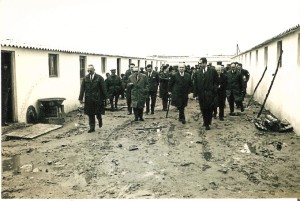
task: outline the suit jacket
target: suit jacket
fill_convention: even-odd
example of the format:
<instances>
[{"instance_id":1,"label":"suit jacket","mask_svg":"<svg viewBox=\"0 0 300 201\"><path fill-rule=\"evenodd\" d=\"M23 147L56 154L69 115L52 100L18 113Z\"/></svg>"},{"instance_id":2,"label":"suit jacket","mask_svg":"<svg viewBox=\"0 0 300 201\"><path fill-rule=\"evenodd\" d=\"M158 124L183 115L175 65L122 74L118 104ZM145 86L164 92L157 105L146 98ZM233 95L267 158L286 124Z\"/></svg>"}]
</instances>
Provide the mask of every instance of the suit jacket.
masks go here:
<instances>
[{"instance_id":1,"label":"suit jacket","mask_svg":"<svg viewBox=\"0 0 300 201\"><path fill-rule=\"evenodd\" d=\"M178 72L172 75L171 74L171 78L169 82L169 87L168 91L172 92L172 94L171 99L172 97L171 103L173 106L180 107L186 107L188 102L188 94L190 93L192 86L191 74L185 72L184 75L185 76L181 76L179 72Z\"/></svg>"},{"instance_id":2,"label":"suit jacket","mask_svg":"<svg viewBox=\"0 0 300 201\"><path fill-rule=\"evenodd\" d=\"M90 75L85 76L82 81L80 91L79 98L77 98L81 101L82 101L84 96L85 101L84 110L85 114L90 115L94 115L99 114L99 112L103 114L104 112L104 106L103 102L107 97L107 93L105 84L104 79L101 75L95 74L93 80L90 80Z\"/></svg>"},{"instance_id":3,"label":"suit jacket","mask_svg":"<svg viewBox=\"0 0 300 201\"><path fill-rule=\"evenodd\" d=\"M226 73L226 95L228 98L231 94L232 93L234 97L235 101L242 101L243 99L243 93L245 88L244 86L245 82L243 81L243 77L241 73L237 71L233 72L231 70Z\"/></svg>"},{"instance_id":4,"label":"suit jacket","mask_svg":"<svg viewBox=\"0 0 300 201\"><path fill-rule=\"evenodd\" d=\"M152 71L151 75L152 76L148 77L149 86L149 91L152 92L157 92L159 83L159 73L155 71ZM145 74L148 76L148 72Z\"/></svg>"},{"instance_id":5,"label":"suit jacket","mask_svg":"<svg viewBox=\"0 0 300 201\"><path fill-rule=\"evenodd\" d=\"M208 67L207 66L207 70L205 73L201 70L197 71L194 76L194 84L195 90L194 90L198 97L199 102L201 109L211 109L214 107L217 95L218 81L218 75L216 70L212 68Z\"/></svg>"}]
</instances>

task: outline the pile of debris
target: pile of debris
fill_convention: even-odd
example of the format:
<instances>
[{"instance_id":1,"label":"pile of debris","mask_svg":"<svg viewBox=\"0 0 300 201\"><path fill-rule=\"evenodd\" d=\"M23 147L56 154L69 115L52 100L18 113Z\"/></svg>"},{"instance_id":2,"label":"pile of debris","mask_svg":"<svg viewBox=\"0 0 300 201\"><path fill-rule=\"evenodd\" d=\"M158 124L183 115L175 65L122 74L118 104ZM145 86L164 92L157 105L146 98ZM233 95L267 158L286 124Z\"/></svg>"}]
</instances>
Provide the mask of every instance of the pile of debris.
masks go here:
<instances>
[{"instance_id":1,"label":"pile of debris","mask_svg":"<svg viewBox=\"0 0 300 201\"><path fill-rule=\"evenodd\" d=\"M265 118L256 118L254 122L257 129L264 131L270 131L283 133L284 132L291 132L293 131L293 127L285 120L281 121L269 114L265 115Z\"/></svg>"}]
</instances>

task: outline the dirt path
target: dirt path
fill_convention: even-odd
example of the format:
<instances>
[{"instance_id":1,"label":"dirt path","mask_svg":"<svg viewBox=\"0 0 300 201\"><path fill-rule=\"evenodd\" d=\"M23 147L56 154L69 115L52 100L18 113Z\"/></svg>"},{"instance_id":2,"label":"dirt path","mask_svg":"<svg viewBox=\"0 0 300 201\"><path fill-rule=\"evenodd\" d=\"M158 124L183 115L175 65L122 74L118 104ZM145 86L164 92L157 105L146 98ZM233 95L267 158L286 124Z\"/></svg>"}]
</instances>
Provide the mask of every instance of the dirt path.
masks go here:
<instances>
[{"instance_id":1,"label":"dirt path","mask_svg":"<svg viewBox=\"0 0 300 201\"><path fill-rule=\"evenodd\" d=\"M87 133L87 118L80 119L77 111L69 113L66 118L66 122L62 128L31 140L10 140L2 141L2 198L130 198L283 198L291 198L300 197L300 137L293 133L279 133L258 131L252 121L260 106L254 104L240 116L228 116L228 108L225 109L225 122L214 119L210 130L206 131L201 127L203 119L195 120L199 112L198 103L191 98L186 111L187 124L183 125L178 120L178 113L171 107L169 118L165 118L165 112L161 111L161 100L157 99L158 104L154 115L145 115L145 122L131 122L133 115L127 115L126 109L113 112L107 111L104 117L104 125L101 129L97 128L95 133ZM125 100L121 100L120 105L125 105Z\"/></svg>"}]
</instances>

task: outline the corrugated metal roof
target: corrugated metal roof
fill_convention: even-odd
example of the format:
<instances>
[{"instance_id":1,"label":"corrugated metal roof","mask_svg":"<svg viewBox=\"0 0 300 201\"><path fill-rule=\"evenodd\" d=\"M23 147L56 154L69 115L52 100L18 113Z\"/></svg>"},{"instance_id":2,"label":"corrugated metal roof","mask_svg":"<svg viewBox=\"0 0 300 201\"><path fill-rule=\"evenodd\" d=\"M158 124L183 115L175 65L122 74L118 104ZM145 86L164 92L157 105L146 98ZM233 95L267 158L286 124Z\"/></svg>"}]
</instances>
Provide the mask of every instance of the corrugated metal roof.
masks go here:
<instances>
[{"instance_id":1,"label":"corrugated metal roof","mask_svg":"<svg viewBox=\"0 0 300 201\"><path fill-rule=\"evenodd\" d=\"M6 40L1 40L1 46L3 47L7 47L20 48L37 50L50 51L60 52L71 53L81 54L96 55L102 56L119 57L124 58L143 59L148 59L150 58L140 57L134 57L126 55L127 56L121 55L114 55L98 53L97 52L81 51L76 49L68 48L51 47L48 45L41 45L31 44L13 40L11 39L4 39Z\"/></svg>"},{"instance_id":2,"label":"corrugated metal roof","mask_svg":"<svg viewBox=\"0 0 300 201\"><path fill-rule=\"evenodd\" d=\"M300 26L299 24L279 34L278 35L271 38L257 45L250 49L239 54L239 55L242 54L246 53L250 51L261 47L266 45L267 44L268 44L283 37L292 33L298 30L299 28L300 30Z\"/></svg>"}]
</instances>

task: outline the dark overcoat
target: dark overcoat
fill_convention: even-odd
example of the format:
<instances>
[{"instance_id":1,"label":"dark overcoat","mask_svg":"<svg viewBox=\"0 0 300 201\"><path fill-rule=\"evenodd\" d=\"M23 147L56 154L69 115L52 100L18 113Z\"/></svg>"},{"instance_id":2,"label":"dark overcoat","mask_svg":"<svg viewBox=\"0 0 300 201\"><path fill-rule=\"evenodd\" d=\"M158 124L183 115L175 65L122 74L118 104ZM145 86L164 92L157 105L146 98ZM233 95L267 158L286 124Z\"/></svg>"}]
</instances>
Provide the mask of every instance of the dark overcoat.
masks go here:
<instances>
[{"instance_id":1,"label":"dark overcoat","mask_svg":"<svg viewBox=\"0 0 300 201\"><path fill-rule=\"evenodd\" d=\"M170 74L169 73L161 72L159 74L160 83L159 86L159 95L161 98L164 97L168 94L168 85L170 77Z\"/></svg>"},{"instance_id":2,"label":"dark overcoat","mask_svg":"<svg viewBox=\"0 0 300 201\"><path fill-rule=\"evenodd\" d=\"M104 79L101 75L95 74L93 80L90 80L90 75L85 76L82 81L80 91L79 98L77 98L81 101L82 101L84 96L85 101L84 108L84 110L85 114L90 115L94 115L99 114L99 111L102 115L104 112L104 106L103 102L107 97L107 93L105 84Z\"/></svg>"},{"instance_id":3,"label":"dark overcoat","mask_svg":"<svg viewBox=\"0 0 300 201\"><path fill-rule=\"evenodd\" d=\"M105 82L106 82L106 87L108 94L109 97L111 98L113 95L120 94L122 87L122 82L120 77L116 75L112 75L108 77Z\"/></svg>"},{"instance_id":4,"label":"dark overcoat","mask_svg":"<svg viewBox=\"0 0 300 201\"><path fill-rule=\"evenodd\" d=\"M218 75L216 70L212 68L208 67L206 72L205 73L201 70L197 71L194 76L194 90L198 97L199 102L201 109L212 109L215 105L217 95L218 81Z\"/></svg>"},{"instance_id":5,"label":"dark overcoat","mask_svg":"<svg viewBox=\"0 0 300 201\"><path fill-rule=\"evenodd\" d=\"M169 81L169 87L168 91L172 92L171 99L171 105L175 106L176 107L186 107L188 102L188 95L190 92L193 85L192 83L191 76L190 74L185 72L184 75L185 76L181 76L179 72L174 73L176 74L171 75L171 77Z\"/></svg>"},{"instance_id":6,"label":"dark overcoat","mask_svg":"<svg viewBox=\"0 0 300 201\"><path fill-rule=\"evenodd\" d=\"M243 77L241 73L237 71L233 72L230 70L231 71L227 71L226 76L226 97L227 95L228 99L231 94L232 93L234 97L235 101L243 101L243 90L245 89L244 84Z\"/></svg>"},{"instance_id":7,"label":"dark overcoat","mask_svg":"<svg viewBox=\"0 0 300 201\"><path fill-rule=\"evenodd\" d=\"M133 83L132 85L128 85L131 91L131 107L136 108L144 108L145 103L146 99L149 89L148 78L145 74L136 72L129 76L128 81L128 83ZM137 77L138 74L138 79Z\"/></svg>"},{"instance_id":8,"label":"dark overcoat","mask_svg":"<svg viewBox=\"0 0 300 201\"><path fill-rule=\"evenodd\" d=\"M218 84L217 95L217 99L216 101L217 105L215 106L219 106L224 107L223 102L225 103L226 97L226 77L225 73L220 73L220 75L218 77ZM219 104L222 103L222 105ZM223 100L225 101L222 101Z\"/></svg>"}]
</instances>

